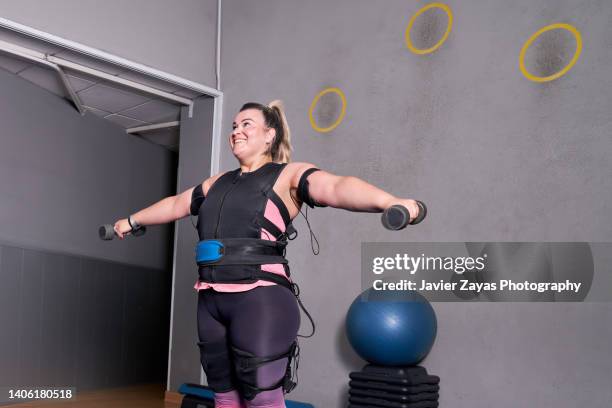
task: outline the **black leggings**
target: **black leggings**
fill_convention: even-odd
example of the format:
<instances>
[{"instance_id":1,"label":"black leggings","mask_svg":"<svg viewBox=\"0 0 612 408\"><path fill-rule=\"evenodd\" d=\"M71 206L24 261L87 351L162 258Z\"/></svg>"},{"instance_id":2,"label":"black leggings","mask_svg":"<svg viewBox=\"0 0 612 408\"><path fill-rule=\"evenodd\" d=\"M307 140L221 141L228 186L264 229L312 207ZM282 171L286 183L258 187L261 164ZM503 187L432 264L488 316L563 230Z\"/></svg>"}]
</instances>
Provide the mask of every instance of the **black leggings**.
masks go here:
<instances>
[{"instance_id":1,"label":"black leggings","mask_svg":"<svg viewBox=\"0 0 612 408\"><path fill-rule=\"evenodd\" d=\"M300 323L300 315L296 297L287 289L280 285L257 287L251 290L237 293L217 292L211 289L200 290L198 294L198 330L201 349L205 349L207 344L225 344L225 353L227 357L227 367L221 367L222 371L231 373L226 380L224 390L215 391L224 392L233 389L240 389L234 367L232 347L245 351L259 357L268 357L287 352L296 338ZM257 387L270 387L277 383L284 377L287 364L287 358L265 363L257 369ZM202 353L202 362L204 370L210 378L207 368L207 353Z\"/></svg>"}]
</instances>

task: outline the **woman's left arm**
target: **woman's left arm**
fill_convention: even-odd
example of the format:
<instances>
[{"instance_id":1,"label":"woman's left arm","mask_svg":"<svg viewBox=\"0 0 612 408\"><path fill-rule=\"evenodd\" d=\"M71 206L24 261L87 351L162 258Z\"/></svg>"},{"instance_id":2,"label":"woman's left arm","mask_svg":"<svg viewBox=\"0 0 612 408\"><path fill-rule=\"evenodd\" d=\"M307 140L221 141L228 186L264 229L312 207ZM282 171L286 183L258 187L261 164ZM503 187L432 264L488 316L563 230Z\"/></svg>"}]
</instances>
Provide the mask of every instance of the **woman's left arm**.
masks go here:
<instances>
[{"instance_id":1,"label":"woman's left arm","mask_svg":"<svg viewBox=\"0 0 612 408\"><path fill-rule=\"evenodd\" d=\"M415 200L399 198L387 192L356 177L350 176L338 176L320 169L310 174L307 179L309 185L308 192L311 198L317 203L321 205L345 209L350 211L369 212L381 212L390 207L397 204L402 205L408 209L411 216L411 222L419 213L419 207ZM316 166L309 163L294 163L297 165L291 184L292 190L297 189L299 181L305 171Z\"/></svg>"}]
</instances>

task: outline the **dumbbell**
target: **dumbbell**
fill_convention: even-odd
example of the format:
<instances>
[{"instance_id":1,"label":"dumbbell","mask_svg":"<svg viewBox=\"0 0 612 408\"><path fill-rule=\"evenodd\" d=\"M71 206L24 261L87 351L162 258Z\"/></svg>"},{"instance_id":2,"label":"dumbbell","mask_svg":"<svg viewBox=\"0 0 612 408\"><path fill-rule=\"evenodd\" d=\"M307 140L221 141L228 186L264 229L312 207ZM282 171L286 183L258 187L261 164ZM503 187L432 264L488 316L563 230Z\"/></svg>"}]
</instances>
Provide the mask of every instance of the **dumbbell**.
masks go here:
<instances>
[{"instance_id":1,"label":"dumbbell","mask_svg":"<svg viewBox=\"0 0 612 408\"><path fill-rule=\"evenodd\" d=\"M407 208L401 205L393 205L385 210L382 215L381 220L384 227L390 230L400 230L404 228L408 225L415 225L423 221L427 214L427 208L423 202L416 200L417 204L419 207L419 212L416 218L410 223L410 214Z\"/></svg>"},{"instance_id":2,"label":"dumbbell","mask_svg":"<svg viewBox=\"0 0 612 408\"><path fill-rule=\"evenodd\" d=\"M99 235L100 239L105 240L111 240L117 236L114 230L114 225L106 224L99 227ZM125 235L131 235L137 237L144 235L146 232L146 227L141 225L140 227L129 232Z\"/></svg>"}]
</instances>

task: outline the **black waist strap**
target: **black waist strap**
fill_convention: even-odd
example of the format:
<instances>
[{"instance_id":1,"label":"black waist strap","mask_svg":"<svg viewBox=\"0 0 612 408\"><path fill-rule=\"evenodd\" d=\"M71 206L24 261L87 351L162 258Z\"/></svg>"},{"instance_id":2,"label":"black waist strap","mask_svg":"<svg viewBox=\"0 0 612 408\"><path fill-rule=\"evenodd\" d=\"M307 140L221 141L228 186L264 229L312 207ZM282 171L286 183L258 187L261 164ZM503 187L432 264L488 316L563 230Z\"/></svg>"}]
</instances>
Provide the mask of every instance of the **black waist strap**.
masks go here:
<instances>
[{"instance_id":1,"label":"black waist strap","mask_svg":"<svg viewBox=\"0 0 612 408\"><path fill-rule=\"evenodd\" d=\"M283 255L286 243L281 241L274 241L251 238L224 238L226 239L207 240L201 241L198 245L196 252L196 261L199 266L222 265L251 265L274 264L287 264L287 260ZM210 243L215 244L214 251L218 251L217 256L211 256L210 251Z\"/></svg>"}]
</instances>

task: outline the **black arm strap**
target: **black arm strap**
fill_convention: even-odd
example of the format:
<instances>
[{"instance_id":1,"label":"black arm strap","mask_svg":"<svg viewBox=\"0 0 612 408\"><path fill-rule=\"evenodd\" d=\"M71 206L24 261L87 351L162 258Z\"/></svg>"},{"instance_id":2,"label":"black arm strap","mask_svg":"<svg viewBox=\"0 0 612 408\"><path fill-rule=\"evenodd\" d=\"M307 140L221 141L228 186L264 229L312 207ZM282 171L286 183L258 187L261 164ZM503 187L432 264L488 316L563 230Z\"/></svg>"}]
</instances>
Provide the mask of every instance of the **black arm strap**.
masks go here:
<instances>
[{"instance_id":1,"label":"black arm strap","mask_svg":"<svg viewBox=\"0 0 612 408\"><path fill-rule=\"evenodd\" d=\"M298 185L297 192L297 196L299 200L306 204L311 208L318 207L326 207L326 205L322 205L318 203L310 196L309 189L309 183L307 177L314 172L321 170L317 168L310 168L305 171L300 178Z\"/></svg>"},{"instance_id":2,"label":"black arm strap","mask_svg":"<svg viewBox=\"0 0 612 408\"><path fill-rule=\"evenodd\" d=\"M199 215L199 210L205 198L202 187L202 184L198 184L194 189L192 193L190 209L190 214L194 216Z\"/></svg>"}]
</instances>

